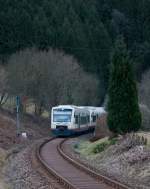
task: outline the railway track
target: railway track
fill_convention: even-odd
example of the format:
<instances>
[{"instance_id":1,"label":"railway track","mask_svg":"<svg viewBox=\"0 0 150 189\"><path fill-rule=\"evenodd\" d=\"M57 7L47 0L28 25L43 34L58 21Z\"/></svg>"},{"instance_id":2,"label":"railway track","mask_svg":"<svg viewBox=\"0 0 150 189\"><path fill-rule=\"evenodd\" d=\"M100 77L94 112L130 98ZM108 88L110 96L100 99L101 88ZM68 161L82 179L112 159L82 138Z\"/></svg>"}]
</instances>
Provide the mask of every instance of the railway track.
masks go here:
<instances>
[{"instance_id":1,"label":"railway track","mask_svg":"<svg viewBox=\"0 0 150 189\"><path fill-rule=\"evenodd\" d=\"M96 173L80 163L76 161L67 155L63 150L63 143L64 143L66 139L58 138L51 138L51 139L41 144L37 151L37 155L38 159L40 162L48 172L54 176L65 188L70 189L115 189L113 188L120 189L129 189L128 187L121 184L108 178Z\"/></svg>"}]
</instances>

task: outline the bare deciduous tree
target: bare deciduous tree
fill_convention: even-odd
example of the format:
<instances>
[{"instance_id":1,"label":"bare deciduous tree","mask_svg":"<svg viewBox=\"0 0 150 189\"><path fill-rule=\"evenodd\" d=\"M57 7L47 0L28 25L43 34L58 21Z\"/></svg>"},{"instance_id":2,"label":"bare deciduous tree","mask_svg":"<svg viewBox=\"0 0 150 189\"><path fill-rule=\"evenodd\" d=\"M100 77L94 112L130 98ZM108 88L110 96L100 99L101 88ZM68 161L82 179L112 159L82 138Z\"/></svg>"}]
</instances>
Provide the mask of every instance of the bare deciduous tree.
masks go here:
<instances>
[{"instance_id":1,"label":"bare deciduous tree","mask_svg":"<svg viewBox=\"0 0 150 189\"><path fill-rule=\"evenodd\" d=\"M9 81L10 93L15 94L24 95L28 96L34 100L36 109L36 113L41 114L43 108L49 108L55 105L62 104L70 104L95 105L98 101L97 90L98 92L98 83L97 79L90 75L84 72L75 59L71 56L66 55L62 52L55 50L43 51L39 51L35 49L28 49L17 53L10 58L9 63L8 71L9 75Z\"/></svg>"}]
</instances>

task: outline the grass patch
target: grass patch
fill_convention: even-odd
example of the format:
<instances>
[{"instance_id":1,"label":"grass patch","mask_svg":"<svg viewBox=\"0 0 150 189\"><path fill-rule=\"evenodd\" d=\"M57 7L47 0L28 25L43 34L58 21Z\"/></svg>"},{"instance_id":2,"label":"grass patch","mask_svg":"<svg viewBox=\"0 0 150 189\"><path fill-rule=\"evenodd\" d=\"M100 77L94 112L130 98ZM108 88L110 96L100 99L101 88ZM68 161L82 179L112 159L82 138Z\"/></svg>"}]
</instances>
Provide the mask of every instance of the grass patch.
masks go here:
<instances>
[{"instance_id":1,"label":"grass patch","mask_svg":"<svg viewBox=\"0 0 150 189\"><path fill-rule=\"evenodd\" d=\"M80 148L79 147L79 143L76 143L76 145L75 143L73 147L76 149Z\"/></svg>"},{"instance_id":2,"label":"grass patch","mask_svg":"<svg viewBox=\"0 0 150 189\"><path fill-rule=\"evenodd\" d=\"M110 146L116 144L117 140L118 139L113 139L109 140L108 137L104 137L106 138L101 139L91 143L92 142L86 141L82 141L82 140L79 142L75 144L74 143L74 147L75 151L76 151L81 154L86 156L89 155L93 155L99 153L103 151Z\"/></svg>"},{"instance_id":3,"label":"grass patch","mask_svg":"<svg viewBox=\"0 0 150 189\"><path fill-rule=\"evenodd\" d=\"M115 139L111 139L107 141L97 144L93 149L93 153L97 154L98 153L102 152L103 151L108 147L111 145L115 145L117 141L117 139L113 138Z\"/></svg>"},{"instance_id":4,"label":"grass patch","mask_svg":"<svg viewBox=\"0 0 150 189\"><path fill-rule=\"evenodd\" d=\"M101 152L105 150L106 146L107 148L109 144L108 142L102 142L104 143L97 144L93 149L93 153L96 154Z\"/></svg>"}]
</instances>

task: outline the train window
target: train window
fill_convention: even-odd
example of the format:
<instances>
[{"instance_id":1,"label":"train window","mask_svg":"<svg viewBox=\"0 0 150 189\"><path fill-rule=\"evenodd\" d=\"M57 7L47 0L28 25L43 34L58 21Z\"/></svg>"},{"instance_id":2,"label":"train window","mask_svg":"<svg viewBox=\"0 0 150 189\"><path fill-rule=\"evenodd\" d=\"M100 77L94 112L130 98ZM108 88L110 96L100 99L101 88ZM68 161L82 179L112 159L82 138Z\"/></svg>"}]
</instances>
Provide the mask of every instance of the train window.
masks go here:
<instances>
[{"instance_id":1,"label":"train window","mask_svg":"<svg viewBox=\"0 0 150 189\"><path fill-rule=\"evenodd\" d=\"M90 116L88 114L87 119L88 124L90 121Z\"/></svg>"},{"instance_id":2,"label":"train window","mask_svg":"<svg viewBox=\"0 0 150 189\"><path fill-rule=\"evenodd\" d=\"M92 116L92 121L95 122L96 122L96 115Z\"/></svg>"},{"instance_id":3,"label":"train window","mask_svg":"<svg viewBox=\"0 0 150 189\"><path fill-rule=\"evenodd\" d=\"M80 117L77 115L75 115L75 124L78 124L79 120L78 118Z\"/></svg>"},{"instance_id":4,"label":"train window","mask_svg":"<svg viewBox=\"0 0 150 189\"><path fill-rule=\"evenodd\" d=\"M87 123L87 116L83 116L80 118L81 122L82 125Z\"/></svg>"},{"instance_id":5,"label":"train window","mask_svg":"<svg viewBox=\"0 0 150 189\"><path fill-rule=\"evenodd\" d=\"M53 121L56 122L71 122L72 110L70 109L55 109L53 112Z\"/></svg>"}]
</instances>

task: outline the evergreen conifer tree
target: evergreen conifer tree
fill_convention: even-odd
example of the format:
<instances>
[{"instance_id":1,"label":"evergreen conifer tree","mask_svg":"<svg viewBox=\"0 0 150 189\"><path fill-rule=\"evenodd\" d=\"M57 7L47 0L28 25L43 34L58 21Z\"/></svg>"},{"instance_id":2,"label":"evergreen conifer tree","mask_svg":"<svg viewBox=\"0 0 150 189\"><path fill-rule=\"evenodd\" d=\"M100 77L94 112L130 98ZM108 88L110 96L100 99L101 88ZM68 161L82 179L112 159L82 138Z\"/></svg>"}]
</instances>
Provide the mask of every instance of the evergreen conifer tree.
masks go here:
<instances>
[{"instance_id":1,"label":"evergreen conifer tree","mask_svg":"<svg viewBox=\"0 0 150 189\"><path fill-rule=\"evenodd\" d=\"M129 58L123 38L119 38L116 42L114 51L112 57L112 61L110 77L108 93L108 120L107 118L108 125L111 131L115 133L119 133L121 134L133 131L137 131L140 128L141 124L141 114L139 110L138 101L137 91L132 68L132 64Z\"/></svg>"}]
</instances>

